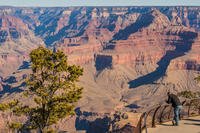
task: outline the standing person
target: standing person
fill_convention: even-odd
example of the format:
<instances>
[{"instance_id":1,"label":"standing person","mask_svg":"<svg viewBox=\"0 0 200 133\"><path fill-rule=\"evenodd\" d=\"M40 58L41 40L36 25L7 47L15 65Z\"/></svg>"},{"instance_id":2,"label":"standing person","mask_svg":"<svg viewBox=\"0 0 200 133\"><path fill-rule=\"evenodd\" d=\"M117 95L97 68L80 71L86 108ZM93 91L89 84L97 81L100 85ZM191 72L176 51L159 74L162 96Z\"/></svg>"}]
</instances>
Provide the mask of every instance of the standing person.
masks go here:
<instances>
[{"instance_id":1,"label":"standing person","mask_svg":"<svg viewBox=\"0 0 200 133\"><path fill-rule=\"evenodd\" d=\"M174 115L173 122L172 120L173 125L178 126L179 124L179 119L180 113L182 106L182 105L177 95L173 94L169 92L167 93L168 97L168 100L166 101L168 104L172 104L172 106L174 109Z\"/></svg>"}]
</instances>

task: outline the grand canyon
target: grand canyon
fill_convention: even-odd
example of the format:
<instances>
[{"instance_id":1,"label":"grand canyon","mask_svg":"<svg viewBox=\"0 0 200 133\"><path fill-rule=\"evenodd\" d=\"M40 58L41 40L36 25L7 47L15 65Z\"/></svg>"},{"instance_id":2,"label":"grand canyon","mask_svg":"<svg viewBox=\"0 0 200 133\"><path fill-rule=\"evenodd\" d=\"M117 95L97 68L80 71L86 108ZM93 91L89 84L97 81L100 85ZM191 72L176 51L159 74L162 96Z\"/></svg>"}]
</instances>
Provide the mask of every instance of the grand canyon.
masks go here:
<instances>
[{"instance_id":1,"label":"grand canyon","mask_svg":"<svg viewBox=\"0 0 200 133\"><path fill-rule=\"evenodd\" d=\"M33 8L29 7L0 7L0 101L7 101L14 98L18 98L28 103L33 101L22 99L21 94L25 87L24 83L27 76L30 72L30 64L29 53L39 46L43 46L53 50L62 50L68 57L68 63L79 65L84 68L84 73L80 80L79 84L84 87L83 96L77 106L76 111L77 115L65 120L61 121L59 125L54 127L60 130L66 130L70 132L86 131L89 133L103 133L108 131L108 116L117 110L132 110L136 112L142 111L153 105L165 103L167 91L180 92L185 90L196 91L200 88L199 84L193 79L200 74L200 38L199 34L200 28L200 7L183 7L179 6L177 7L50 7L37 7ZM5 125L4 119L0 119L0 127L3 129Z\"/></svg>"}]
</instances>

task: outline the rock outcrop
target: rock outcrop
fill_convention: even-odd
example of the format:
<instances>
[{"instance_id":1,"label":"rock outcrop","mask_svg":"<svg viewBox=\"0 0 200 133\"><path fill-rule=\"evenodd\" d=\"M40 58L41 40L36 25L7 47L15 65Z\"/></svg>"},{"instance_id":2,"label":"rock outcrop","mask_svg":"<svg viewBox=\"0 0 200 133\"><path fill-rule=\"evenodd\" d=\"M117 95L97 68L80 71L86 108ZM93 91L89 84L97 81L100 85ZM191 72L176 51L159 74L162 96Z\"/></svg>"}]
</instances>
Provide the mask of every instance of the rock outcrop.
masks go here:
<instances>
[{"instance_id":1,"label":"rock outcrop","mask_svg":"<svg viewBox=\"0 0 200 133\"><path fill-rule=\"evenodd\" d=\"M109 113L120 108L125 109L141 110L153 104L164 102L156 99L166 99L162 97L169 90L176 92L188 89L194 91L200 88L193 79L197 76L200 69L200 44L200 39L196 37L199 30L199 7L102 7L97 7L41 8L30 8L0 7L0 76L4 79L0 81L1 96L8 92L10 95L1 98L1 101L16 98L21 98L21 93L15 93L23 91L23 81L30 72L28 60L30 51L45 42L47 47L57 50L63 50L68 56L68 60L70 64L77 64L84 67L84 75L80 80L80 85L84 87L83 97L77 106L85 112L79 115L77 111L77 118L74 117L68 121L72 129L67 131L75 132L77 130L85 130L93 132L98 129L99 132L106 132L108 128L109 119L103 115L101 119L99 114ZM66 124L67 120L63 120L56 129L60 129L67 130ZM121 131L127 131L125 126ZM31 105L32 99L28 99Z\"/></svg>"},{"instance_id":2,"label":"rock outcrop","mask_svg":"<svg viewBox=\"0 0 200 133\"><path fill-rule=\"evenodd\" d=\"M193 30L183 26L184 25L176 25L172 24L166 16L157 10L154 10L149 13L140 16L136 22L128 28L121 31L114 36L115 42L107 46L107 50L104 50L103 52L96 55L99 63L101 57L103 61L107 59L104 58L109 58L110 62L111 68L119 64L130 64L128 65L135 64L133 65L142 64L156 64L165 55L167 51L171 50L175 50L177 45L186 45L184 39L191 38L187 40L197 37L197 33Z\"/></svg>"},{"instance_id":3,"label":"rock outcrop","mask_svg":"<svg viewBox=\"0 0 200 133\"><path fill-rule=\"evenodd\" d=\"M17 70L20 65L22 65L23 61L24 61L28 60L29 56L29 52L40 45L44 45L43 41L35 36L33 32L29 29L27 24L26 24L19 18L12 16L3 14L3 15L0 16L0 35L1 33L0 40L0 72L1 76L5 76L10 74Z\"/></svg>"},{"instance_id":4,"label":"rock outcrop","mask_svg":"<svg viewBox=\"0 0 200 133\"><path fill-rule=\"evenodd\" d=\"M181 57L174 60L172 60L171 64L170 62L169 70L193 70L200 71L200 38L198 35L198 37L194 42L192 45L192 47L190 51L185 55Z\"/></svg>"}]
</instances>

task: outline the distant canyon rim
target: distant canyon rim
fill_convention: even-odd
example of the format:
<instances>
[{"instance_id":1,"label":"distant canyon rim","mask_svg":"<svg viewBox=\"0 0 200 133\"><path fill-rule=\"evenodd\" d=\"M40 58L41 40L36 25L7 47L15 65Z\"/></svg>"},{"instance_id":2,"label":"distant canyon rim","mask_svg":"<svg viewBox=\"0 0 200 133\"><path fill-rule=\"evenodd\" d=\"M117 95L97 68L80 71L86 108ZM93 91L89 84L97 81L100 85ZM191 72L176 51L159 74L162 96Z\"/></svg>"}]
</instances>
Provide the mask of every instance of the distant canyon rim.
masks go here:
<instances>
[{"instance_id":1,"label":"distant canyon rim","mask_svg":"<svg viewBox=\"0 0 200 133\"><path fill-rule=\"evenodd\" d=\"M186 90L196 91L200 89L199 84L193 79L199 75L200 67L200 7L64 7L41 8L21 7L0 7L0 88L1 102L14 98L20 98L21 93L24 89L24 79L30 72L30 68L29 55L30 51L40 46L48 47L53 50L61 50L68 55L68 59L69 63L79 65L84 68L84 74L81 78L79 84L84 87L83 97L78 104L77 108L84 112L94 112L98 114L111 113L119 109L124 109L145 110L149 106L162 103L166 100L166 91L171 91L176 93ZM72 123L72 130L77 130ZM60 125L63 129L65 126ZM32 102L28 100L26 102Z\"/></svg>"}]
</instances>

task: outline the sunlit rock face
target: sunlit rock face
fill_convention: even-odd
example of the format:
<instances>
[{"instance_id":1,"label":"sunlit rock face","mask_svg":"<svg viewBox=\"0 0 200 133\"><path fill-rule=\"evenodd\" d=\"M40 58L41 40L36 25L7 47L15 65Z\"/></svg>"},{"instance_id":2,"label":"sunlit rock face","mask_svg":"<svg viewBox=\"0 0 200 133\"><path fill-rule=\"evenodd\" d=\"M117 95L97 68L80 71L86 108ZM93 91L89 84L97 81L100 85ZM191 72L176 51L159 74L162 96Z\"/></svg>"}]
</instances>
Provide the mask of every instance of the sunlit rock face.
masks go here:
<instances>
[{"instance_id":1,"label":"sunlit rock face","mask_svg":"<svg viewBox=\"0 0 200 133\"><path fill-rule=\"evenodd\" d=\"M191 50L182 57L176 59L171 62L169 68L171 70L194 70L199 71L200 69L200 40L199 35L194 41L194 43L192 45Z\"/></svg>"},{"instance_id":2,"label":"sunlit rock face","mask_svg":"<svg viewBox=\"0 0 200 133\"><path fill-rule=\"evenodd\" d=\"M18 69L19 66L22 65L23 61L28 60L29 56L29 52L33 49L39 47L37 46L42 45L44 44L42 40L42 39L36 37L33 32L29 29L28 24L24 23L22 19L19 18L5 13L5 10L0 16L0 72L2 76L7 75L13 72Z\"/></svg>"},{"instance_id":3,"label":"sunlit rock face","mask_svg":"<svg viewBox=\"0 0 200 133\"><path fill-rule=\"evenodd\" d=\"M160 7L156 8L146 7L131 7L117 8L113 7L101 8L85 7L77 8L73 7L67 8L11 8L7 7L0 10L1 15L0 20L0 40L2 47L8 47L10 43L23 43L23 47L19 49L19 44L14 48L13 52L20 51L20 57L16 57L15 53L11 55L4 52L1 53L1 65L9 61L14 60L11 62L20 62L25 59L28 59L28 51L38 46L38 44L42 44L42 40L49 46L57 50L61 50L68 54L69 63L83 65L92 62L98 62L107 58L110 60L109 67L113 68L117 65L127 65L148 64L155 67L159 61L170 50L175 50L177 45L184 45L187 40L192 40L197 33L192 27L198 30L198 15L199 8L185 7ZM195 64L196 61L183 61L179 59L177 65L176 60L170 61L170 69L172 70L174 66L186 66L183 68L190 68L185 64ZM7 42L7 46L3 44ZM191 67L192 70L195 67Z\"/></svg>"},{"instance_id":4,"label":"sunlit rock face","mask_svg":"<svg viewBox=\"0 0 200 133\"><path fill-rule=\"evenodd\" d=\"M110 64L113 68L115 65L122 64L150 64L154 65L165 56L168 51L175 51L172 56L180 54L183 52L187 52L191 50L192 44L197 36L197 34L194 30L184 26L182 23L179 25L174 25L174 20L170 21L166 16L157 10L154 10L146 14L140 15L137 21L123 30L119 31L118 33L114 35L115 42L107 47L108 48L98 55L97 56L99 62L99 58L102 58L104 61L106 57L111 59ZM184 46L185 44L185 48L190 45L186 51L182 48L178 46Z\"/></svg>"},{"instance_id":5,"label":"sunlit rock face","mask_svg":"<svg viewBox=\"0 0 200 133\"><path fill-rule=\"evenodd\" d=\"M19 39L21 35L20 36L20 32L27 33L27 27L23 22L23 21L15 17L13 17L6 15L1 15L0 20L0 36L1 34L0 42L3 43L7 41L8 40L12 40Z\"/></svg>"},{"instance_id":6,"label":"sunlit rock face","mask_svg":"<svg viewBox=\"0 0 200 133\"><path fill-rule=\"evenodd\" d=\"M31 50L44 43L50 48L56 50L61 50L68 55L68 61L72 64L84 65L93 64L95 71L103 71L107 68L115 69L120 65L128 66L135 70L143 66L147 69L146 73L155 70L161 64L165 64L164 69L172 70L179 69L184 70L182 69L198 70L198 52L191 52L194 51L198 51L198 40L195 39L197 35L199 22L199 8L191 7L159 7L155 8L151 7L90 7L34 8L28 8L0 7L0 56L2 72L6 74L8 69L2 69L11 66L9 71L22 65L22 62L28 60L28 55ZM191 56L189 57L185 58L187 54ZM12 66L7 62L11 62ZM167 62L166 64L162 62Z\"/></svg>"},{"instance_id":7,"label":"sunlit rock face","mask_svg":"<svg viewBox=\"0 0 200 133\"><path fill-rule=\"evenodd\" d=\"M103 132L107 130L105 125L104 128L98 125L100 116L104 124L109 121L103 117L105 117L104 113L111 113L124 108L128 109L141 110L145 109L151 105L161 103L167 91L171 89L174 92L189 90L195 91L199 89L199 85L193 80L199 73L200 67L200 41L198 33L200 29L200 8L198 7L75 7L35 8L25 7L21 8L13 7L0 7L0 96L6 97L0 99L2 101L20 97L25 102L32 104L32 101L25 101L18 92L23 91L24 86L23 82L30 72L29 52L33 49L42 45L54 50L62 50L68 57L69 64L76 64L84 67L84 74L80 79L79 85L84 87L83 97L77 105L80 115L72 118L68 120L64 120L59 123L57 128L74 132L79 129L94 132L97 126L99 132ZM70 125L68 129L65 125ZM11 94L6 96L5 93Z\"/></svg>"}]
</instances>

